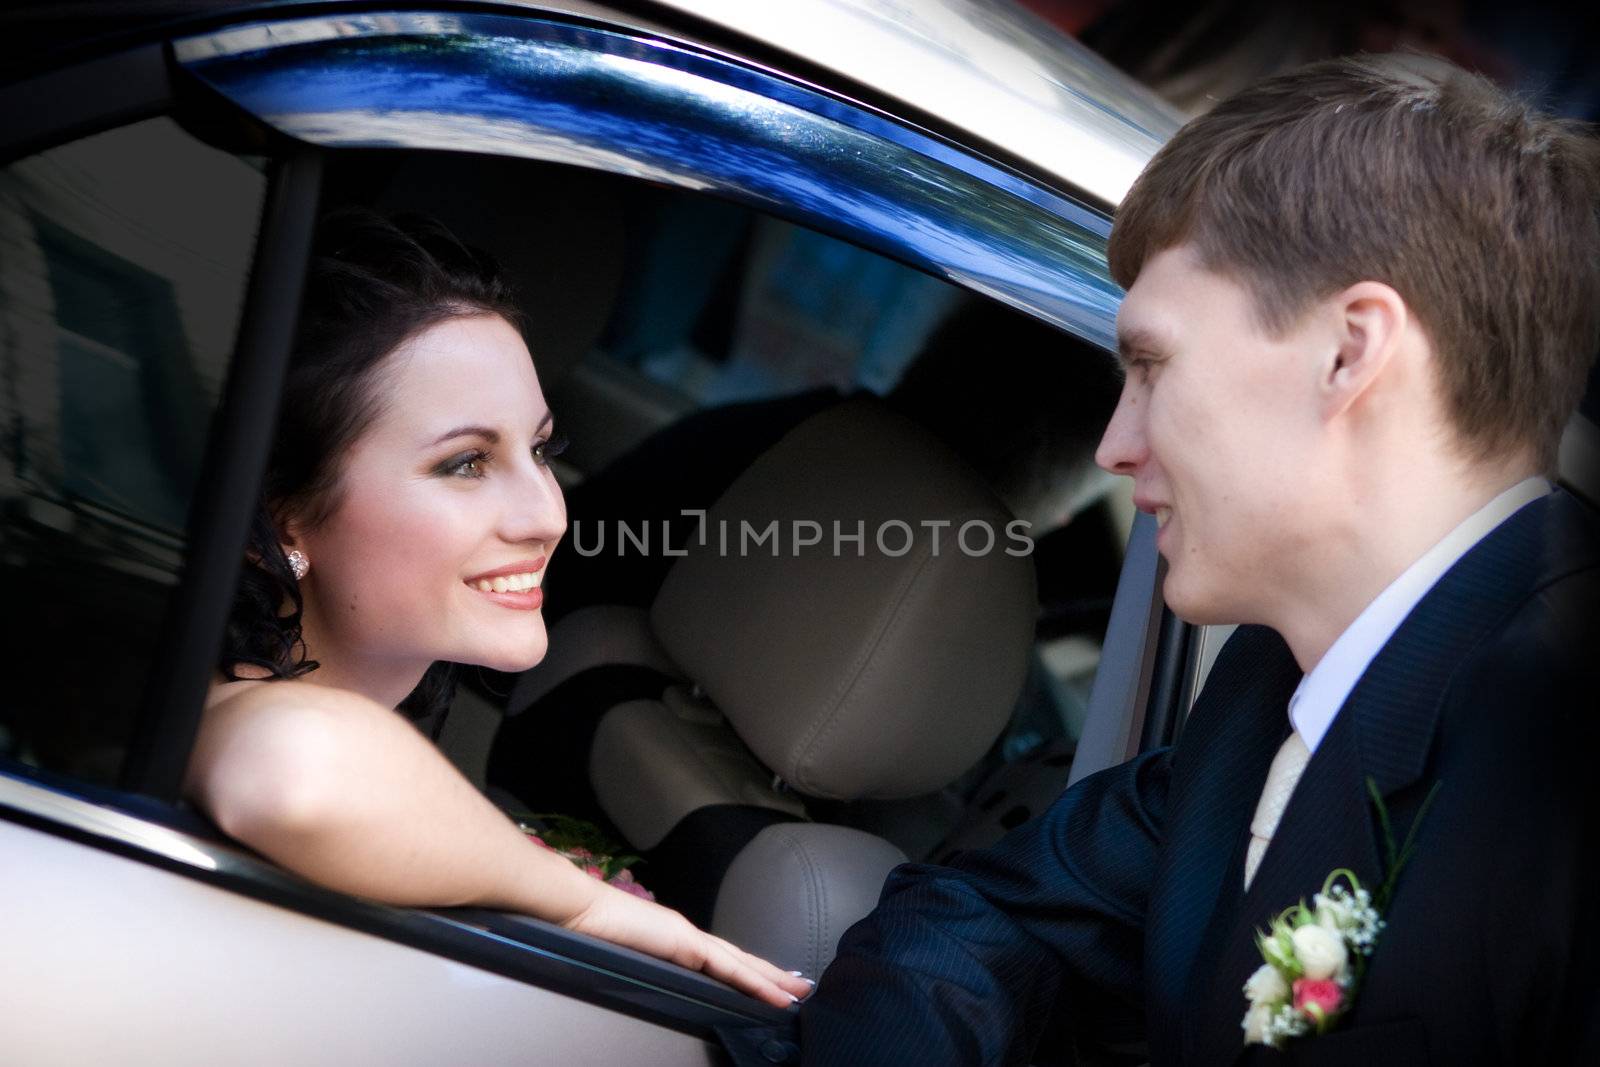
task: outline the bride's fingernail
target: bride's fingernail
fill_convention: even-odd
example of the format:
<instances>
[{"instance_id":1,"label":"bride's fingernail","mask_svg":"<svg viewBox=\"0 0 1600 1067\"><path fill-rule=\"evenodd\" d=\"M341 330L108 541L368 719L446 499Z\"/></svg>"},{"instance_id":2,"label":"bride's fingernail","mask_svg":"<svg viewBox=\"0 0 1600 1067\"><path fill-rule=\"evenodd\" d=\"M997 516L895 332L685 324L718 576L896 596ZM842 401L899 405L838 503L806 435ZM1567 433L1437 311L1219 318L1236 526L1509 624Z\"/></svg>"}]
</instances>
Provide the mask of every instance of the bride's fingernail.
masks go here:
<instances>
[{"instance_id":1,"label":"bride's fingernail","mask_svg":"<svg viewBox=\"0 0 1600 1067\"><path fill-rule=\"evenodd\" d=\"M798 970L793 970L786 972L790 975L796 977L804 977L803 973Z\"/></svg>"},{"instance_id":2,"label":"bride's fingernail","mask_svg":"<svg viewBox=\"0 0 1600 1067\"><path fill-rule=\"evenodd\" d=\"M796 995L792 994L788 994L792 1003L798 1003L799 999Z\"/></svg>"}]
</instances>

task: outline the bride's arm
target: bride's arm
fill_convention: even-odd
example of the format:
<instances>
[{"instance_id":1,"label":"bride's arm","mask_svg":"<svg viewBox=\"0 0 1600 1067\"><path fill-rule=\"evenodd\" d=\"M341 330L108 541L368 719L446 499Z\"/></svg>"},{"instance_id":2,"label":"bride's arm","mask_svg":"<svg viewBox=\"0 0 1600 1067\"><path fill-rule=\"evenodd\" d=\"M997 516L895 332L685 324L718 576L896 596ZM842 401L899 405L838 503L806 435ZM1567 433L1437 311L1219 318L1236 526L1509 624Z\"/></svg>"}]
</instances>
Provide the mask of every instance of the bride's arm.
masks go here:
<instances>
[{"instance_id":1,"label":"bride's arm","mask_svg":"<svg viewBox=\"0 0 1600 1067\"><path fill-rule=\"evenodd\" d=\"M252 687L207 709L188 768L185 791L225 832L307 879L341 891L400 906L475 905L521 912L636 948L711 975L774 1004L784 1005L808 990L808 984L694 927L682 915L606 885L528 839L405 720L357 694L285 680Z\"/></svg>"}]
</instances>

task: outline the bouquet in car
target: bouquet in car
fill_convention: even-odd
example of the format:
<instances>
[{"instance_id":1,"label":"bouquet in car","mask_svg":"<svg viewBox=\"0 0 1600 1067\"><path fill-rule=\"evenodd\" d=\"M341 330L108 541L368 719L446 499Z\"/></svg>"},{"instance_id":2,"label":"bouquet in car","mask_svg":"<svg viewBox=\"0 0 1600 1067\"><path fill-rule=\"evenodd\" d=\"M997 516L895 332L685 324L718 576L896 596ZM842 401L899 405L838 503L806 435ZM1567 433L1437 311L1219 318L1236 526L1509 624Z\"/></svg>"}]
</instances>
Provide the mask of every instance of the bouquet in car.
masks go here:
<instances>
[{"instance_id":1,"label":"bouquet in car","mask_svg":"<svg viewBox=\"0 0 1600 1067\"><path fill-rule=\"evenodd\" d=\"M642 861L640 856L627 853L602 830L591 822L565 815L516 812L509 814L520 830L537 844L566 858L592 877L638 897L654 901L654 894L638 882L630 868Z\"/></svg>"}]
</instances>

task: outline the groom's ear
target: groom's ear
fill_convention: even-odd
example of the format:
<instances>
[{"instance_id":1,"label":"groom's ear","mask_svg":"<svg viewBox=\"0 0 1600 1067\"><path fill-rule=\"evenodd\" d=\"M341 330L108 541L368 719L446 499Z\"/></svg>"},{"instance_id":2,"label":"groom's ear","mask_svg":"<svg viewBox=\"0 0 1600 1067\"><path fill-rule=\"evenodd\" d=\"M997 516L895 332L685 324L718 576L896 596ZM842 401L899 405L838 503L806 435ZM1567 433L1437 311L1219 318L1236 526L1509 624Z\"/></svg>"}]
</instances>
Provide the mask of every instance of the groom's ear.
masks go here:
<instances>
[{"instance_id":1,"label":"groom's ear","mask_svg":"<svg viewBox=\"0 0 1600 1067\"><path fill-rule=\"evenodd\" d=\"M1393 364L1406 335L1411 316L1405 302L1393 288L1380 282L1362 281L1342 291L1330 300L1331 341L1319 367L1318 380L1319 404L1324 421L1339 417L1360 405Z\"/></svg>"}]
</instances>

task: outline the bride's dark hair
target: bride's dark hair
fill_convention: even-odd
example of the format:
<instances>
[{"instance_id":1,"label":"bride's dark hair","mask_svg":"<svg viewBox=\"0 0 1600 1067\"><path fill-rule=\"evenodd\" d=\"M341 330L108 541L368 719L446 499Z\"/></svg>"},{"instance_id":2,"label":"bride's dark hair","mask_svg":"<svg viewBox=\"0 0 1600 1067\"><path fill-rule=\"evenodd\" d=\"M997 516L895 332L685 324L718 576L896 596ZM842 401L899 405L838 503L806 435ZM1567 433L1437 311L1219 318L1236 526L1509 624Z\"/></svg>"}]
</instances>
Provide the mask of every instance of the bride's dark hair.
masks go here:
<instances>
[{"instance_id":1,"label":"bride's dark hair","mask_svg":"<svg viewBox=\"0 0 1600 1067\"><path fill-rule=\"evenodd\" d=\"M274 678L295 678L316 669L301 638L303 599L279 539L279 522L290 516L311 528L327 520L339 506L341 463L348 449L372 421L379 407L376 372L389 354L420 331L451 317L491 313L520 326L520 314L492 259L464 245L437 222L420 216L386 217L364 209L344 209L327 215L319 224L272 448L221 653L220 670L231 681L242 664L264 669ZM399 707L409 718L437 723L455 691L451 664L435 663Z\"/></svg>"}]
</instances>

